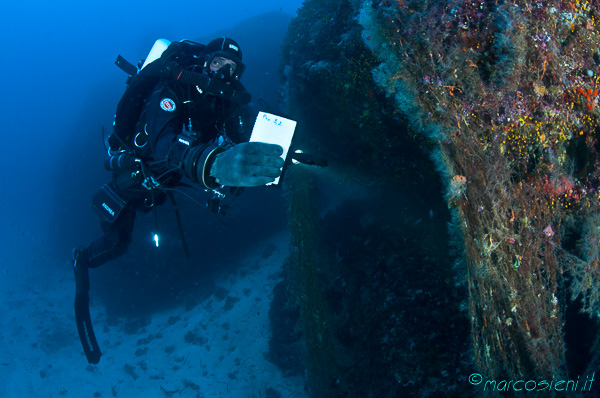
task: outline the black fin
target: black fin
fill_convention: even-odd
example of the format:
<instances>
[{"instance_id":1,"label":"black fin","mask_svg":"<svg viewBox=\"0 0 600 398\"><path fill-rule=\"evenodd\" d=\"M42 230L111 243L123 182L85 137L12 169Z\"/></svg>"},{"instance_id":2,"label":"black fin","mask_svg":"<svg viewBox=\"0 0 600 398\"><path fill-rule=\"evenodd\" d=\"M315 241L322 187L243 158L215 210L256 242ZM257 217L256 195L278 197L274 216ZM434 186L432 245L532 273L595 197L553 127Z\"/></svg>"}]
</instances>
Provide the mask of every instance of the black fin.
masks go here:
<instances>
[{"instance_id":1,"label":"black fin","mask_svg":"<svg viewBox=\"0 0 600 398\"><path fill-rule=\"evenodd\" d=\"M96 339L91 320L89 308L89 276L87 267L79 267L75 266L76 294L74 305L77 328L82 346L89 364L98 364L102 354Z\"/></svg>"}]
</instances>

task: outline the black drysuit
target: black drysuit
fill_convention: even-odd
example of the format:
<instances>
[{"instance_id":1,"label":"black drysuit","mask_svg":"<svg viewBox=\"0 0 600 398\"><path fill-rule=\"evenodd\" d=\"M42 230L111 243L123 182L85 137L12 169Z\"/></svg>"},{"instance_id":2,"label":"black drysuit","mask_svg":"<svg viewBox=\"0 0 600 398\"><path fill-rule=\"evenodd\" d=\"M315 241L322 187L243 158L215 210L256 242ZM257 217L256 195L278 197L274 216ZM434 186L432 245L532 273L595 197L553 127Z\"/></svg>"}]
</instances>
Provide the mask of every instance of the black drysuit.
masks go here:
<instances>
[{"instance_id":1,"label":"black drysuit","mask_svg":"<svg viewBox=\"0 0 600 398\"><path fill-rule=\"evenodd\" d=\"M138 153L142 159L147 173L153 175L164 187L172 187L184 182L198 182L202 188L214 188L218 186L208 175L208 170L203 171L195 163L202 165L213 150L222 150L221 142L225 137L236 143L247 141L250 133L248 124L250 115L249 106L237 104L208 94L201 94L196 87L173 82L160 81L146 102L136 129L137 133L135 141L140 147ZM152 193L138 182L129 178L131 172L119 173L115 172L110 186L128 203L114 222L101 221L104 236L79 253L79 261L86 263L89 268L95 268L126 253L131 240L136 211L149 211L152 205L164 203L164 192L160 195L160 187ZM234 82L236 90L245 90L241 84Z\"/></svg>"}]
</instances>

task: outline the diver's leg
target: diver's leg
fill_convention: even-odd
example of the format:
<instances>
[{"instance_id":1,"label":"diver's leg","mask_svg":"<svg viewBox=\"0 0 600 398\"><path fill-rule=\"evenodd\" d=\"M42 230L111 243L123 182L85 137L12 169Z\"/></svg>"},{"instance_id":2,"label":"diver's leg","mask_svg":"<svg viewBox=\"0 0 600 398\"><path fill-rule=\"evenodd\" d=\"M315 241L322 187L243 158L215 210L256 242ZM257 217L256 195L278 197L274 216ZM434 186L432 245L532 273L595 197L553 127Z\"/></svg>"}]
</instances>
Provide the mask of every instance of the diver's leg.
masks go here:
<instances>
[{"instance_id":1,"label":"diver's leg","mask_svg":"<svg viewBox=\"0 0 600 398\"><path fill-rule=\"evenodd\" d=\"M102 221L101 226L104 232L104 236L93 242L88 248L81 250L80 255L87 264L88 268L95 268L126 253L131 242L134 223L136 212L134 203L129 203L123 210L116 220L112 223Z\"/></svg>"},{"instance_id":2,"label":"diver's leg","mask_svg":"<svg viewBox=\"0 0 600 398\"><path fill-rule=\"evenodd\" d=\"M76 284L76 291L74 303L76 321L78 332L86 358L90 364L97 364L101 356L101 352L94 333L89 310L89 268L94 268L125 253L131 240L136 210L134 204L128 204L113 223L102 222L102 228L105 236L94 242L87 248L79 248L74 250L73 266Z\"/></svg>"}]
</instances>

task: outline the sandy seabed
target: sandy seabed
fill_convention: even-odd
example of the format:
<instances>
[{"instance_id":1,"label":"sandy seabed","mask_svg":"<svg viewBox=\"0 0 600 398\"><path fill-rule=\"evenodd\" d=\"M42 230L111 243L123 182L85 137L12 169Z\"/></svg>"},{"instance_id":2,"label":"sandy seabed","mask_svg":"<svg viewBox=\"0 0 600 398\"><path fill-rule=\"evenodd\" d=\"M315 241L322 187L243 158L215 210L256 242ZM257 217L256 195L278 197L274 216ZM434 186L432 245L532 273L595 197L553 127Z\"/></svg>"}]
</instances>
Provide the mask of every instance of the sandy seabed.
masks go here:
<instances>
[{"instance_id":1,"label":"sandy seabed","mask_svg":"<svg viewBox=\"0 0 600 398\"><path fill-rule=\"evenodd\" d=\"M153 314L151 322L136 334L125 333L123 325L109 326L101 304L93 301L91 311L98 340L103 353L100 363L95 366L88 365L82 351L76 329L73 311L74 280L71 274L60 274L55 278L7 271L5 263L0 265L5 270L0 283L0 296L3 314L0 320L0 396L6 398L45 397L145 397L237 397L242 398L275 397L277 392L284 398L306 398L303 377L284 377L276 366L266 359L270 330L268 314L275 284L281 280L281 268L288 251L289 233L283 232L273 236L243 256L244 264L216 284L228 293L226 298L211 296L192 309L174 308L166 312ZM277 248L265 259L264 248L268 245Z\"/></svg>"}]
</instances>

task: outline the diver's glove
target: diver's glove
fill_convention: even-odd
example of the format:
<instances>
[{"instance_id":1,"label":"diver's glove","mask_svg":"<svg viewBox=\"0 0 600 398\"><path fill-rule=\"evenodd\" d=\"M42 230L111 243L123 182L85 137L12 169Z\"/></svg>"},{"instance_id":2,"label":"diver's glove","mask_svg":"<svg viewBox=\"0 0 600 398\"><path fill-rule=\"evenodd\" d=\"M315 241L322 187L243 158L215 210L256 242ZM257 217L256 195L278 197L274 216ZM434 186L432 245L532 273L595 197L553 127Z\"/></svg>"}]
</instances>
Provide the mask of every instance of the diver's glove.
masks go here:
<instances>
[{"instance_id":1,"label":"diver's glove","mask_svg":"<svg viewBox=\"0 0 600 398\"><path fill-rule=\"evenodd\" d=\"M223 185L234 187L255 186L265 185L280 176L284 161L281 157L282 148L277 145L258 142L250 142L237 145L228 150L221 146L215 145L199 145L186 149L181 162L183 173L194 182L199 183L210 189L215 189Z\"/></svg>"},{"instance_id":2,"label":"diver's glove","mask_svg":"<svg viewBox=\"0 0 600 398\"><path fill-rule=\"evenodd\" d=\"M273 181L276 178L280 176L284 161L281 157L283 152L281 146L259 142L250 142L237 145L230 149L217 154L210 169L210 177L214 178L219 185L239 187L248 186L261 186Z\"/></svg>"}]
</instances>

